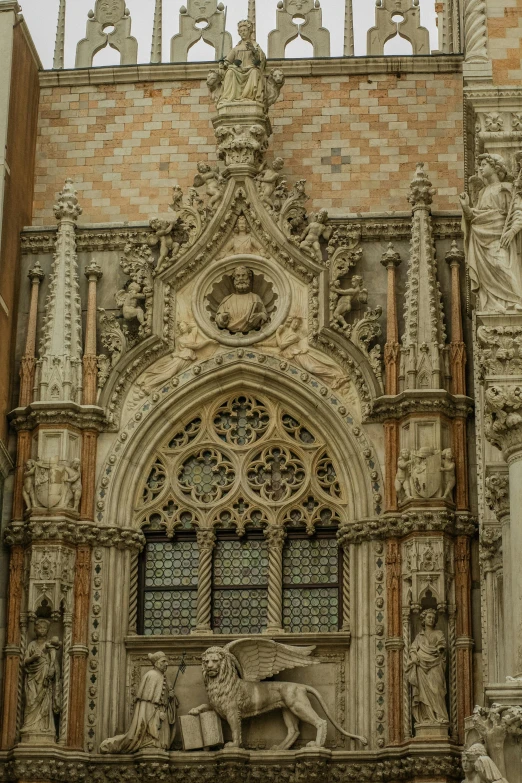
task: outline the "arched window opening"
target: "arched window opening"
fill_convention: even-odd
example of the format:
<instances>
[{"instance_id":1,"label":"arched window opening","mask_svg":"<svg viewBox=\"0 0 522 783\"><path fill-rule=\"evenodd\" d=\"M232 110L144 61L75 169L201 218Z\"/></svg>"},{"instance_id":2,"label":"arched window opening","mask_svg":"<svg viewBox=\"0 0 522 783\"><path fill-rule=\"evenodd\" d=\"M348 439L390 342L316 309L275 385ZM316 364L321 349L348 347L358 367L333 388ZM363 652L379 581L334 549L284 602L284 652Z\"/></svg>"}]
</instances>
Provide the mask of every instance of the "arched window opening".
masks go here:
<instances>
[{"instance_id":1,"label":"arched window opening","mask_svg":"<svg viewBox=\"0 0 522 783\"><path fill-rule=\"evenodd\" d=\"M100 67L119 66L121 63L121 54L115 49L107 44L93 56L93 67Z\"/></svg>"},{"instance_id":2,"label":"arched window opening","mask_svg":"<svg viewBox=\"0 0 522 783\"><path fill-rule=\"evenodd\" d=\"M293 633L335 632L340 628L342 609L341 583L342 563L336 535L346 515L347 497L339 468L325 440L314 427L283 405L264 396L240 394L219 399L176 428L151 458L136 496L136 513L147 542L139 562L138 632L145 635L183 635L199 629L227 635L256 634L275 628Z\"/></svg>"},{"instance_id":3,"label":"arched window opening","mask_svg":"<svg viewBox=\"0 0 522 783\"><path fill-rule=\"evenodd\" d=\"M201 37L189 50L187 56L187 62L211 62L216 60L216 53L214 47L204 41Z\"/></svg>"},{"instance_id":4,"label":"arched window opening","mask_svg":"<svg viewBox=\"0 0 522 783\"><path fill-rule=\"evenodd\" d=\"M285 58L291 59L292 58L314 58L314 50L312 44L299 35L288 44L285 48Z\"/></svg>"}]
</instances>

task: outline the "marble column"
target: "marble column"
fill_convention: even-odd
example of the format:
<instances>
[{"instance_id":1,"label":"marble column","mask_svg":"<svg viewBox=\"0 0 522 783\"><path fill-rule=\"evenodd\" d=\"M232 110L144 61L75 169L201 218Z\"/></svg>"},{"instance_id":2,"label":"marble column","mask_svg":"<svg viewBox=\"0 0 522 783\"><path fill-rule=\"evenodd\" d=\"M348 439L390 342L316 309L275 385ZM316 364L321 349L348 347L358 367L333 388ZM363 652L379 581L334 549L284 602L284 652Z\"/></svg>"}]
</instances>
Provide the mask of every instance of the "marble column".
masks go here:
<instances>
[{"instance_id":1,"label":"marble column","mask_svg":"<svg viewBox=\"0 0 522 783\"><path fill-rule=\"evenodd\" d=\"M286 529L279 527L272 527L270 526L265 529L265 536L268 542L269 554L268 612L267 633L278 633L282 631L283 585L283 549L286 536Z\"/></svg>"},{"instance_id":2,"label":"marble column","mask_svg":"<svg viewBox=\"0 0 522 783\"><path fill-rule=\"evenodd\" d=\"M85 341L83 361L83 397L82 401L84 405L95 405L97 400L97 357L96 334L96 304L97 298L96 291L98 282L102 276L101 268L93 261L85 271L85 275L88 281L88 296Z\"/></svg>"},{"instance_id":3,"label":"marble column","mask_svg":"<svg viewBox=\"0 0 522 783\"><path fill-rule=\"evenodd\" d=\"M40 285L44 277L44 274L38 261L29 272L28 276L31 282L31 294L29 314L24 355L21 360L20 371L20 380L19 407L25 407L30 404L33 398L36 360L35 356L36 352L37 321L38 309L38 297Z\"/></svg>"},{"instance_id":4,"label":"marble column","mask_svg":"<svg viewBox=\"0 0 522 783\"><path fill-rule=\"evenodd\" d=\"M211 622L212 588L212 564L213 552L216 541L216 537L214 529L197 529L197 536L199 555L198 580L198 587L196 617L196 633L212 633Z\"/></svg>"}]
</instances>

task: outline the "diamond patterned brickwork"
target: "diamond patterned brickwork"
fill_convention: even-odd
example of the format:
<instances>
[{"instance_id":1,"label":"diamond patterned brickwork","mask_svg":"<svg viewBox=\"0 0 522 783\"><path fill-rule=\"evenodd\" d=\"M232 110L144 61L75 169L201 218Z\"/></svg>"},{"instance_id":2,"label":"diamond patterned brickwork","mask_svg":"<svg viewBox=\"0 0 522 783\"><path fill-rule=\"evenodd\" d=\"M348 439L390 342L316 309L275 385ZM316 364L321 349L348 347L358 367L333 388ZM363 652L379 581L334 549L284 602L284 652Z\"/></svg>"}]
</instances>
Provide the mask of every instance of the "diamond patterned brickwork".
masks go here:
<instances>
[{"instance_id":1,"label":"diamond patterned brickwork","mask_svg":"<svg viewBox=\"0 0 522 783\"><path fill-rule=\"evenodd\" d=\"M489 51L493 64L493 76L494 82L497 86L514 84L519 86L522 79L522 0L488 0L488 21Z\"/></svg>"},{"instance_id":2,"label":"diamond patterned brickwork","mask_svg":"<svg viewBox=\"0 0 522 783\"><path fill-rule=\"evenodd\" d=\"M285 178L290 182L306 177L311 200L310 209L328 208L332 215L350 212L384 212L406 202L412 170L420 159L425 161L436 189L434 210L454 210L463 179L463 128L462 77L459 73L421 74L404 73L400 79L396 74L288 77L279 102L270 110L274 130L269 153L285 158ZM210 119L213 111L205 84L195 81L82 86L44 87L41 93L40 120L37 150L34 225L53 224L52 206L66 176L73 178L83 207L82 222L145 221L169 204L173 182L184 188L192 185L196 163L202 159L215 160L215 139Z\"/></svg>"}]
</instances>

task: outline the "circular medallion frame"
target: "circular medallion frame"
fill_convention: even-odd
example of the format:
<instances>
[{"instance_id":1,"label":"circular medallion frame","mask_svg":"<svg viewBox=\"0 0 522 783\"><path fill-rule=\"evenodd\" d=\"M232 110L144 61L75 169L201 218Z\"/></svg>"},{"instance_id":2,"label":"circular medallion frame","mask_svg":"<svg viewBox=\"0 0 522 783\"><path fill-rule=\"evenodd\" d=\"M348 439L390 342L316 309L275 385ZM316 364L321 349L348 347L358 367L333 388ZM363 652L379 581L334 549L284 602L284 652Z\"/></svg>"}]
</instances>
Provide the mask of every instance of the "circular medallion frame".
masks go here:
<instances>
[{"instance_id":1,"label":"circular medallion frame","mask_svg":"<svg viewBox=\"0 0 522 783\"><path fill-rule=\"evenodd\" d=\"M289 315L292 297L290 284L282 271L276 266L270 267L266 259L257 255L239 254L215 261L204 270L196 284L192 298L192 311L197 324L205 335L220 344L233 347L240 347L254 345L270 338ZM225 328L220 328L213 319L209 303L217 286L227 277L232 278L235 270L242 265L252 271L254 284L256 280L262 280L274 293L273 306L269 314L269 320L259 328L245 333L233 333Z\"/></svg>"}]
</instances>

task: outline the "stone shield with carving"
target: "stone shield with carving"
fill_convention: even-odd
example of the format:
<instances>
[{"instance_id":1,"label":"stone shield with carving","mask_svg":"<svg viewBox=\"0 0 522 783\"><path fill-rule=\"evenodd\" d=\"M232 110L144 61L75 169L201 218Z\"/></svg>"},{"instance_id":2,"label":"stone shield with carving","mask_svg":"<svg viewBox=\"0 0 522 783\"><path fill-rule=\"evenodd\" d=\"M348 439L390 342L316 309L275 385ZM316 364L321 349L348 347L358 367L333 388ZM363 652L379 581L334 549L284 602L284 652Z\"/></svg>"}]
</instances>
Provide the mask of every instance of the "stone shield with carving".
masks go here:
<instances>
[{"instance_id":1,"label":"stone shield with carving","mask_svg":"<svg viewBox=\"0 0 522 783\"><path fill-rule=\"evenodd\" d=\"M414 461L412 467L412 484L416 495L421 498L427 499L432 498L440 492L441 482L441 452L427 453L421 450L414 453Z\"/></svg>"}]
</instances>

